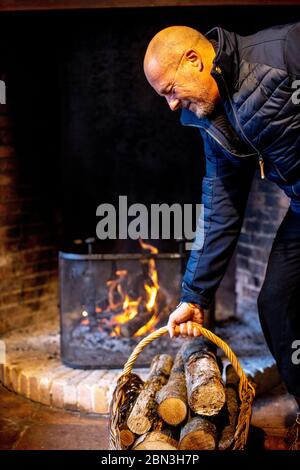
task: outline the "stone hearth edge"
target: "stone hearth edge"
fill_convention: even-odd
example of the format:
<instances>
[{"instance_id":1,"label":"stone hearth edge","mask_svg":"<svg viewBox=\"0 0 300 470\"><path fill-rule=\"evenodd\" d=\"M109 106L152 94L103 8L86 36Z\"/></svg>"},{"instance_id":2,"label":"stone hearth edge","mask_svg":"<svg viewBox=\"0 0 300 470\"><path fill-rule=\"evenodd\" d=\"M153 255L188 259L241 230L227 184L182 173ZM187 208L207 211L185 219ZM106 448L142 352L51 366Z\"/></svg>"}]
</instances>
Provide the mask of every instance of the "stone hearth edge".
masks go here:
<instances>
[{"instance_id":1,"label":"stone hearth edge","mask_svg":"<svg viewBox=\"0 0 300 470\"><path fill-rule=\"evenodd\" d=\"M59 353L59 337L57 321L47 321L40 327L29 327L14 331L2 338L6 345L6 359L5 364L0 364L0 380L7 388L32 400L53 407L86 413L107 414L109 410L109 403L118 378L122 372L122 369L100 370L91 370L73 369L61 364ZM248 377L252 378L257 383L257 395L264 393L278 384L280 380L275 364L271 356L263 354L255 357L243 356L238 358ZM144 368L134 370L145 380L148 370Z\"/></svg>"}]
</instances>

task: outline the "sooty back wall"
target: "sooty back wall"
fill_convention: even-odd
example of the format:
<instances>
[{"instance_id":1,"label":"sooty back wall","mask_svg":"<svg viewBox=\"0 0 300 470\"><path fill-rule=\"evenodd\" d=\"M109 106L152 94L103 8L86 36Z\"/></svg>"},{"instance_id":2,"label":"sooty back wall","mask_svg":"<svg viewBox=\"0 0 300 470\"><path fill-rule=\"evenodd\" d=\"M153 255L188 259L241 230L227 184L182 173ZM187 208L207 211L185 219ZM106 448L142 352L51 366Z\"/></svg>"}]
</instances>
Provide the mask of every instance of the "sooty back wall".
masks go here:
<instances>
[{"instance_id":1,"label":"sooty back wall","mask_svg":"<svg viewBox=\"0 0 300 470\"><path fill-rule=\"evenodd\" d=\"M201 193L201 176L203 172L202 144L197 130L180 126L178 112L172 113L163 98L157 96L147 83L142 70L143 57L148 42L157 31L172 24L185 24L205 32L216 25L247 35L267 26L300 20L299 7L278 7L222 7L123 9L26 14L7 16L5 23L10 32L11 41L8 45L14 44L11 57L16 57L14 68L19 71L27 64L25 77L28 96L16 101L15 112L23 117L20 145L27 156L27 164L44 149L44 161L38 167L35 180L45 189L41 198L47 198L62 206L65 241L95 235L96 207L103 202L116 203L119 195L128 195L128 203L199 202ZM32 138L34 120L43 123L43 132L37 140ZM38 116L29 118L25 106L38 106ZM48 85L44 93L48 101L42 104L38 90L44 87ZM55 158L49 156L55 151Z\"/></svg>"}]
</instances>

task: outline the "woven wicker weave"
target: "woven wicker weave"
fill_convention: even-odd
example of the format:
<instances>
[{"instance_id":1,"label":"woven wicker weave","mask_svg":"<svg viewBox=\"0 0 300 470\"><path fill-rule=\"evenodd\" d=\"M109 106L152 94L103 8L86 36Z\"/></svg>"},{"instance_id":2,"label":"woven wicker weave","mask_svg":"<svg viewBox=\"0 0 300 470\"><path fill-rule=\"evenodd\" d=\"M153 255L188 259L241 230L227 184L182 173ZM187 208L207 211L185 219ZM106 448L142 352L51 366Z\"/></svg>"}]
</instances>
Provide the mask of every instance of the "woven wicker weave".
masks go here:
<instances>
[{"instance_id":1,"label":"woven wicker weave","mask_svg":"<svg viewBox=\"0 0 300 470\"><path fill-rule=\"evenodd\" d=\"M132 369L137 358L146 346L168 332L167 327L163 327L144 338L136 347L125 364L122 375L119 378L111 400L110 409L110 441L109 443L110 449L118 450L122 450L119 430L124 421L127 411L136 398L143 385L143 382L138 375L132 373ZM201 334L217 345L222 349L240 378L239 387L240 407L239 412L232 450L244 450L248 435L252 409L252 405L255 394L255 390L252 384L248 380L236 356L227 344L212 332L197 325L201 330Z\"/></svg>"}]
</instances>

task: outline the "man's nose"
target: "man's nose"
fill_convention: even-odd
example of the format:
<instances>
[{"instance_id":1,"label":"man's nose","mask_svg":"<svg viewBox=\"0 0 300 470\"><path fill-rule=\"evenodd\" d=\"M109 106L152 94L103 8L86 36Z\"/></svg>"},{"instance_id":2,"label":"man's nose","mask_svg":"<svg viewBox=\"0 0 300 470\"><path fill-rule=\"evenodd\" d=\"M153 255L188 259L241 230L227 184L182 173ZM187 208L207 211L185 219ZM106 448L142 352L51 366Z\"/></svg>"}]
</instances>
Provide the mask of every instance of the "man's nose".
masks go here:
<instances>
[{"instance_id":1,"label":"man's nose","mask_svg":"<svg viewBox=\"0 0 300 470\"><path fill-rule=\"evenodd\" d=\"M172 97L170 98L166 97L168 104L171 110L173 111L177 110L180 106L180 100L176 98L172 98Z\"/></svg>"}]
</instances>

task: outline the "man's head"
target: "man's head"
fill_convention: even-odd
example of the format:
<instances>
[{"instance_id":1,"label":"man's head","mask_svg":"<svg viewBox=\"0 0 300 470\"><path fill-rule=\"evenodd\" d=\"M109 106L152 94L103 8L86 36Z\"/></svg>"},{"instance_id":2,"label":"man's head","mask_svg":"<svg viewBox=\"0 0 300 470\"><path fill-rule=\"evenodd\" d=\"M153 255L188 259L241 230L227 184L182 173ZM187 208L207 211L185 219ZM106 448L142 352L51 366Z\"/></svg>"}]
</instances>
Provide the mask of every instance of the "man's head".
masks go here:
<instances>
[{"instance_id":1,"label":"man's head","mask_svg":"<svg viewBox=\"0 0 300 470\"><path fill-rule=\"evenodd\" d=\"M171 110L175 110L179 108L186 108L192 111L200 118L209 115L213 110L215 105L220 98L218 88L215 81L210 73L215 55L214 49L211 43L199 32L191 28L183 26L173 26L162 30L156 34L149 44L144 59L144 71L148 81L158 94L166 98Z\"/></svg>"}]
</instances>

